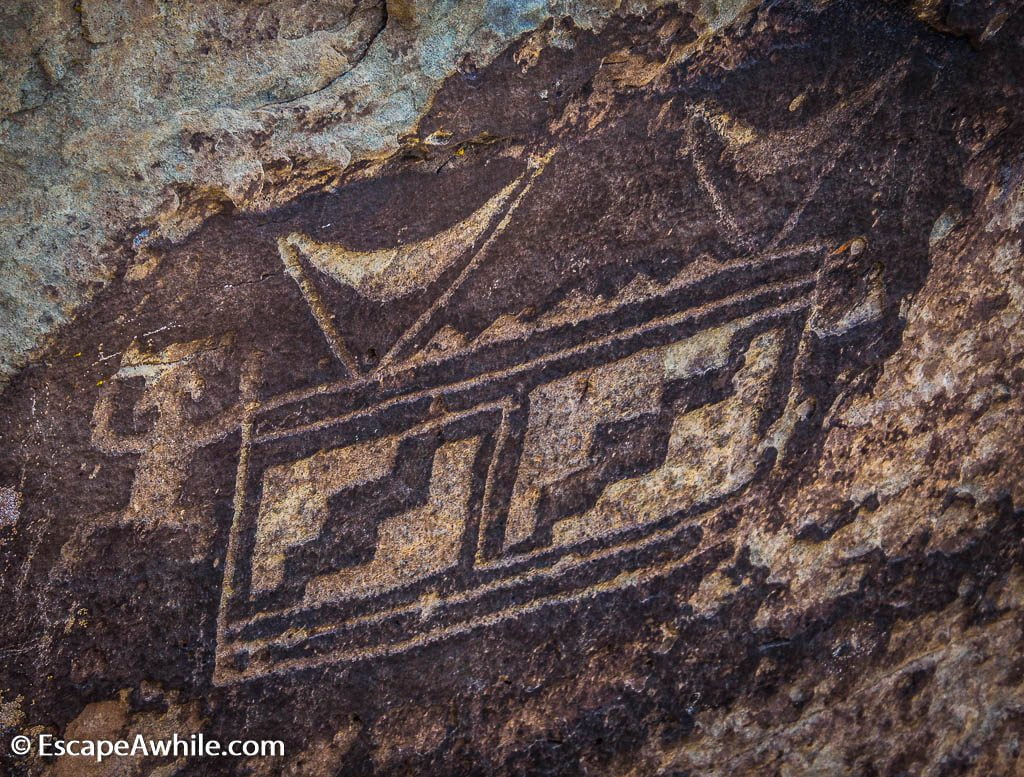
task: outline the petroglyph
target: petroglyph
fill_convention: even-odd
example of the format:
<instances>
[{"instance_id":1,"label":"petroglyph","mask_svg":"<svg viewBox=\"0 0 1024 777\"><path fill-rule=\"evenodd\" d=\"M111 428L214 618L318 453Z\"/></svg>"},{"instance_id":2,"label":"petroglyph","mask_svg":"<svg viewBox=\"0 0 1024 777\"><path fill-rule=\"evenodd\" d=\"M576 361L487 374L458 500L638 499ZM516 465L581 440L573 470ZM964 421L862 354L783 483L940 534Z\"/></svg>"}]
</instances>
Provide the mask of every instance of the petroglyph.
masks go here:
<instances>
[{"instance_id":1,"label":"petroglyph","mask_svg":"<svg viewBox=\"0 0 1024 777\"><path fill-rule=\"evenodd\" d=\"M383 302L390 301L427 286L463 254L471 248L489 226L522 181L516 178L469 217L438 234L421 242L373 251L355 251L342 245L322 243L300 233L293 233L282 239L281 250L298 249L314 268L335 281L350 286L366 297Z\"/></svg>"},{"instance_id":2,"label":"petroglyph","mask_svg":"<svg viewBox=\"0 0 1024 777\"><path fill-rule=\"evenodd\" d=\"M439 447L433 458L428 496L424 505L409 512L385 519L378 528L378 538L372 562L312 579L306 590L307 601L314 602L383 592L451 568L458 564L460 547L468 516L473 462L480 441L477 437L447 443Z\"/></svg>"},{"instance_id":3,"label":"petroglyph","mask_svg":"<svg viewBox=\"0 0 1024 777\"><path fill-rule=\"evenodd\" d=\"M529 420L505 529L504 545L509 548L531 538L536 531L541 500L552 488L572 475L585 472L597 463L605 464L605 451L594 451L598 426L608 428L614 421L623 424L638 417L656 415L661 403L663 362L658 351L645 351L608 365L572 375L534 389L529 398Z\"/></svg>"},{"instance_id":4,"label":"petroglyph","mask_svg":"<svg viewBox=\"0 0 1024 777\"><path fill-rule=\"evenodd\" d=\"M241 426L244 406L252 400L258 378L259 360L251 358L242 366L238 402L206 419L194 419L193 405L203 396L208 372L223 368L231 338L223 337L216 340L209 338L183 343L175 343L158 352L148 353L134 344L122 355L120 368L103 386L93 411L92 443L108 455L138 455L130 500L121 517L124 521L148 524L183 521L186 514L177 504L186 480L189 463L197 450L223 438ZM136 420L152 413L154 419L148 433L122 434L114 429L115 400L125 381L140 378L144 384L140 398L131 411Z\"/></svg>"},{"instance_id":5,"label":"petroglyph","mask_svg":"<svg viewBox=\"0 0 1024 777\"><path fill-rule=\"evenodd\" d=\"M358 608L340 619L324 610L317 633L346 635L338 645L307 659L293 635L237 643L247 657L241 669L225 649L219 660L219 676L226 680L268 671L399 650L420 640L403 628L396 639L376 630L429 600L432 616L414 629L428 640L528 611L544 580L564 580L562 597L585 596L614 584L607 578L634 567L643 548L676 543L682 515L708 509L745 487L763 468L767 448L784 443L798 422L790 417L793 401L775 406L795 390L793 353L809 308L815 274L796 273L796 283L766 286L641 324L627 324L630 306L603 312L621 321L613 337L588 341L585 327L571 327L542 354L525 359L512 352L507 365L460 384L442 383L413 393L392 381L380 399L351 414L284 434L266 432L258 416L234 532L231 593L223 604L223 647L275 613L292 617L328 602L359 600ZM259 469L304 438L343 440L360 429L385 428L404 416L408 431L330 448L293 462ZM697 322L739 300L768 302L765 309L701 331ZM448 376L475 362L473 348L446 354ZM439 618L446 608L479 601L455 622ZM495 587L513 591L513 604L485 604ZM516 390L502 405L484 401L503 388ZM797 251L812 271L822 250ZM669 333L697 329L694 334L649 347ZM438 406L467 407L463 412L431 418ZM679 285L667 284L652 299L679 292ZM255 523L255 543L248 552L244 538ZM646 527L644 535L626 536L624 530ZM317 392L298 402L319 401L326 393ZM621 347L633 353L607 361ZM447 594L429 594L442 580ZM270 658L283 650L295 658Z\"/></svg>"},{"instance_id":6,"label":"petroglyph","mask_svg":"<svg viewBox=\"0 0 1024 777\"><path fill-rule=\"evenodd\" d=\"M758 424L765 409L773 373L778 369L782 343L781 333L773 331L757 336L744 355L744 364L733 379L734 393L730 398L682 415L672 420L662 464L647 474L615 481L604 488L593 507L584 513L559 521L552 530L555 544L570 544L644 522L656 521L669 513L684 510L701 501L711 502L735 491L750 482L754 476L761 453Z\"/></svg>"},{"instance_id":7,"label":"petroglyph","mask_svg":"<svg viewBox=\"0 0 1024 777\"><path fill-rule=\"evenodd\" d=\"M256 590L270 590L280 585L284 572L285 553L290 549L317 539L328 517L328 500L342 489L384 477L391 472L397 450L397 438L392 437L345 448L323 451L301 461L268 469L264 475L253 562L253 585Z\"/></svg>"},{"instance_id":8,"label":"petroglyph","mask_svg":"<svg viewBox=\"0 0 1024 777\"><path fill-rule=\"evenodd\" d=\"M133 162L145 186L172 179L165 227L116 200L132 229L111 239L111 279L4 390L0 429L0 589L6 609L0 690L15 729L69 731L117 695L117 726L174 708L175 699L203 699L201 730L224 737L288 731L286 762L221 759L224 774L667 774L672 773L1011 774L1016 761L1021 545L1021 372L1021 15L991 19L992 4L805 3L607 4L588 22L539 1L484 3L508 50L466 53L474 22L452 37L438 21L462 15L461 4L350 3L331 9L291 0L241 10L252 35L295 51L343 33L345 11L383 26L352 71L286 97L250 133L225 134L197 115L157 169ZM437 91L368 77L439 63ZM212 63L220 47L254 48L218 31L181 54ZM83 55L104 58L139 31L110 28ZM57 309L63 271L24 278ZM293 50L290 20L308 16L316 34ZM219 166L210 187L187 188L194 165ZM45 91L57 106L92 66ZM310 143L284 147L271 136L291 127ZM35 776L54 766L28 757L12 768ZM38 168L13 157L5 169L17 178ZM216 109L244 118L264 100ZM67 229L88 236L87 207ZM15 134L34 122L26 111L9 121ZM384 147L358 143L365 132L388 137ZM923 633L943 649L919 656ZM66 206L78 190L48 191Z\"/></svg>"},{"instance_id":9,"label":"petroglyph","mask_svg":"<svg viewBox=\"0 0 1024 777\"><path fill-rule=\"evenodd\" d=\"M855 343L888 315L892 304L867 239L791 239L839 159L852 151L852 136L838 125L852 120L855 133L871 122L907 66L900 61L838 106L818 112L804 127L780 134L760 132L725 114L663 105L656 125L685 133L680 155L728 253L683 265L671 278L635 273L612 295L569 288L538 313L497 309L474 334L449 317L452 303L481 276L518 207L528 213L553 152L532 155L531 165L454 227L410 245L359 253L294 232L278 241L279 251L348 378L265 402L255 415L243 454L221 614L217 677L226 682L271 672L391 653L549 606L672 572L688 557L686 522L725 508L785 458L801 455L792 441L820 422L816 381L845 369L842 362L823 362L822 343L837 339ZM341 312L331 282L380 303L393 303L414 289L429 289L432 298L394 334L375 370L363 369L355 340L339 324ZM790 211L751 221L730 201L751 164L760 183L796 175ZM822 152L808 171L792 156L763 165L754 158L775 145L789 149L797 136ZM731 167L707 162L699 123L713 127L736 155ZM297 617L309 625L297 636L284 627ZM463 268L439 284L458 258ZM668 559L652 567L652 552Z\"/></svg>"},{"instance_id":10,"label":"petroglyph","mask_svg":"<svg viewBox=\"0 0 1024 777\"><path fill-rule=\"evenodd\" d=\"M334 354L352 376L362 372L347 342L334 323L335 315L325 301L324 281L351 288L370 301L386 303L426 289L461 258L464 264L458 276L421 314L417 320L391 346L378 365L381 370L400 353L413 359L417 356L406 352L407 346L430 322L434 314L457 291L483 260L490 246L508 227L516 210L554 155L554 149L529 156L526 171L506 185L468 217L445 230L419 242L371 251L355 251L339 244L323 243L301 233L293 233L278 239L278 250L288 272L296 281Z\"/></svg>"}]
</instances>

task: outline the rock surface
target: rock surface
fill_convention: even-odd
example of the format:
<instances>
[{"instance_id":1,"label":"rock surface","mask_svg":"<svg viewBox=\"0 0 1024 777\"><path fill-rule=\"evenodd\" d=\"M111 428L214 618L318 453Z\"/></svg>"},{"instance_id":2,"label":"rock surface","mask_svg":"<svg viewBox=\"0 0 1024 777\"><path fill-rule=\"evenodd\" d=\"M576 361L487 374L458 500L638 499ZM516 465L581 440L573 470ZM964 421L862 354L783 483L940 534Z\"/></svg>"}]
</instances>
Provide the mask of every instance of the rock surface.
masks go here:
<instances>
[{"instance_id":1,"label":"rock surface","mask_svg":"<svg viewBox=\"0 0 1024 777\"><path fill-rule=\"evenodd\" d=\"M541 3L41 2L5 5L0 137L2 365L9 380L0 397L0 588L6 612L0 646L0 732L73 738L189 737L284 740L285 758L75 759L1 754L11 774L210 775L1012 775L1024 773L1024 444L1024 15L1013 2Z\"/></svg>"}]
</instances>

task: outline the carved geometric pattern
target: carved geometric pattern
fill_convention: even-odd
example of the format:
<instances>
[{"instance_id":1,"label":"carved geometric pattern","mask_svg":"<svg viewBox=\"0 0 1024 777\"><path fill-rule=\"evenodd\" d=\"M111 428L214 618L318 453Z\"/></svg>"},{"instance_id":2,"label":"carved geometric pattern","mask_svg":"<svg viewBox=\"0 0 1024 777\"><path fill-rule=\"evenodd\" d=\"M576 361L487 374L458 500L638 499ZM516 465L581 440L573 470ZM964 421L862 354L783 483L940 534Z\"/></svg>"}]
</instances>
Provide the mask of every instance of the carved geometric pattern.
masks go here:
<instances>
[{"instance_id":1,"label":"carved geometric pattern","mask_svg":"<svg viewBox=\"0 0 1024 777\"><path fill-rule=\"evenodd\" d=\"M726 132L729 119L700 106L678 110L683 138L677 154L691 165L696 196L716 216L718 256L698 256L672 279L636 278L613 294L547 304L523 319L501 314L469 339L446 322L461 288L486 268L489 253L532 187L541 186L560 151L535 152L517 176L505 182L458 227L401 247L360 251L295 232L278 239L279 254L344 375L342 380L265 399L245 420L218 629L216 681L226 683L325 664L393 654L560 604L578 601L670 574L689 562L700 546L702 516L739 500L785 456L798 456L816 417L814 397L857 359L859 337L894 309L881 276L865 276L855 255L864 249L858 236L837 250L835 241L801 238L800 219L907 70L901 61L834 109L821 112L796 139L825 151L812 166L772 149L792 147L794 138L743 138L737 147L763 167L757 178L767 199L785 193L785 207L773 209L773 225L752 223L728 198L741 195L741 162L712 166L702 135ZM385 303L418 287L433 290L379 355L353 348L342 300L362 297Z\"/></svg>"},{"instance_id":2,"label":"carved geometric pattern","mask_svg":"<svg viewBox=\"0 0 1024 777\"><path fill-rule=\"evenodd\" d=\"M397 652L541 608L628 584L629 574L660 575L684 562L694 543L693 517L736 496L766 471L799 421L792 400L796 358L806 331L818 270L828 253L819 245L806 245L724 263L703 277L598 312L586 320L537 328L528 339L497 340L436 361L414 364L332 390L321 389L266 402L247 422L222 606L217 676L223 682L320 664Z\"/></svg>"}]
</instances>

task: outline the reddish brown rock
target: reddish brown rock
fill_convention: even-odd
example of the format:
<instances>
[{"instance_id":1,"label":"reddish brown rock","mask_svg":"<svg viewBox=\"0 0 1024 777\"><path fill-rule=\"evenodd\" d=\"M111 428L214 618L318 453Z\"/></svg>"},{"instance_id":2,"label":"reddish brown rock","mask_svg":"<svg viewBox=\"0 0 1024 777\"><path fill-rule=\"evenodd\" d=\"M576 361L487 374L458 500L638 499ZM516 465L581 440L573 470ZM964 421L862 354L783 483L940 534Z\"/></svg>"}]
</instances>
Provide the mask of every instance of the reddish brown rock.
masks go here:
<instances>
[{"instance_id":1,"label":"reddish brown rock","mask_svg":"<svg viewBox=\"0 0 1024 777\"><path fill-rule=\"evenodd\" d=\"M192 230L119 246L116 275L4 389L0 436L0 554L7 612L0 691L3 735L199 731L211 739L282 739L285 758L112 759L100 774L1014 775L1021 770L1024 450L1022 446L1024 160L1021 156L1024 19L1014 7L789 2L749 8L623 8L595 27L560 16L524 33L486 65L463 58L397 151L353 163L324 184L290 189L257 213L242 206L203 213ZM420 3L387 4L403 35L425 35ZM67 773L67 762L5 755L14 774ZM495 29L512 12L493 6Z\"/></svg>"}]
</instances>

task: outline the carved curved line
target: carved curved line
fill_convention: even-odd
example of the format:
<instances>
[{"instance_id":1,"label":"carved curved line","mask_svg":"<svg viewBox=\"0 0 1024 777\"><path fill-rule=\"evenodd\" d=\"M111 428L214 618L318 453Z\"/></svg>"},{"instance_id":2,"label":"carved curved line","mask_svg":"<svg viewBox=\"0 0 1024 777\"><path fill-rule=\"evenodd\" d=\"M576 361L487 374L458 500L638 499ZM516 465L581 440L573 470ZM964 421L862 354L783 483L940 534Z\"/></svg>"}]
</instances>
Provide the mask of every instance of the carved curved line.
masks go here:
<instances>
[{"instance_id":1,"label":"carved curved line","mask_svg":"<svg viewBox=\"0 0 1024 777\"><path fill-rule=\"evenodd\" d=\"M300 251L315 268L330 278L355 290L363 296L378 302L388 302L408 294L433 282L478 240L522 180L519 176L464 220L422 241L377 250L363 251L351 249L342 244L321 242L297 231L283 239L282 243Z\"/></svg>"}]
</instances>

